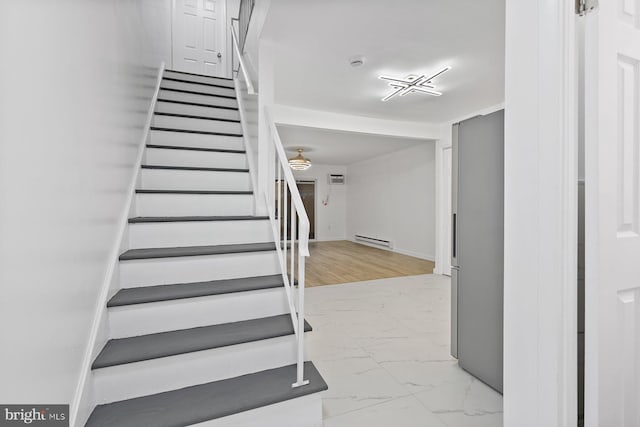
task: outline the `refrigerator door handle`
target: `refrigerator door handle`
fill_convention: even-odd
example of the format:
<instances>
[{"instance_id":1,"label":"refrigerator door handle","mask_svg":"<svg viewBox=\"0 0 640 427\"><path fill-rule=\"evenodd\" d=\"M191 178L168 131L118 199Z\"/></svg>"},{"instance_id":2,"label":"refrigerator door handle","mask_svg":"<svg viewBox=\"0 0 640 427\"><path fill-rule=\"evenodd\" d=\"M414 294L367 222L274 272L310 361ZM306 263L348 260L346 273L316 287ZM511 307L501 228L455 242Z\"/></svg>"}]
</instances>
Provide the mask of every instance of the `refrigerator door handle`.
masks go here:
<instances>
[{"instance_id":1,"label":"refrigerator door handle","mask_svg":"<svg viewBox=\"0 0 640 427\"><path fill-rule=\"evenodd\" d=\"M453 213L452 216L452 258L455 260L457 256L457 213Z\"/></svg>"}]
</instances>

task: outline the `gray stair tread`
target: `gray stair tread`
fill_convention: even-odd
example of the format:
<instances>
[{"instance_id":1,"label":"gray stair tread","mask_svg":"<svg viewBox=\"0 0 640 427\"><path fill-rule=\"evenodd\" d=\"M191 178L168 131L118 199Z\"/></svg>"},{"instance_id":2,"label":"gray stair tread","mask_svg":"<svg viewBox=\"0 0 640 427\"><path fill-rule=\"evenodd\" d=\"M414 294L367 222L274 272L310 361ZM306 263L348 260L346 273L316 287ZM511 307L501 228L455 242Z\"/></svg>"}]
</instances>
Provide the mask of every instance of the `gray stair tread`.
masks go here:
<instances>
[{"instance_id":1,"label":"gray stair tread","mask_svg":"<svg viewBox=\"0 0 640 427\"><path fill-rule=\"evenodd\" d=\"M309 385L294 388L290 385L296 381L296 365L292 365L210 383L185 388L168 392L97 406L86 424L87 427L138 427L143 426L166 427L175 427L195 424L274 404L327 390L327 385L320 374L311 362L305 362L305 379L309 380Z\"/></svg>"},{"instance_id":2,"label":"gray stair tread","mask_svg":"<svg viewBox=\"0 0 640 427\"><path fill-rule=\"evenodd\" d=\"M234 86L222 85L224 84L217 83L219 84L213 83L207 83L191 80L180 78L172 77L168 77L164 76L162 80L167 81L183 83L200 85L220 88L229 89L234 89ZM208 77L206 76L200 76L203 77Z\"/></svg>"},{"instance_id":3,"label":"gray stair tread","mask_svg":"<svg viewBox=\"0 0 640 427\"><path fill-rule=\"evenodd\" d=\"M263 243L237 244L181 247L157 248L130 249L119 256L120 261L130 260L159 258L212 255L252 252L271 251L277 250L274 242L265 242Z\"/></svg>"},{"instance_id":4,"label":"gray stair tread","mask_svg":"<svg viewBox=\"0 0 640 427\"><path fill-rule=\"evenodd\" d=\"M215 94L203 92L174 88L170 88L161 86L160 90L179 93L193 94L196 95L209 96L223 98L232 99L236 99L236 96L229 95ZM226 88L229 89L233 91L233 89L231 88Z\"/></svg>"},{"instance_id":5,"label":"gray stair tread","mask_svg":"<svg viewBox=\"0 0 640 427\"><path fill-rule=\"evenodd\" d=\"M219 105L205 104L198 102L191 102L175 100L162 98L158 97L157 102L173 103L177 104L197 106L209 108L214 108L230 110L238 110L238 107L234 107Z\"/></svg>"},{"instance_id":6,"label":"gray stair tread","mask_svg":"<svg viewBox=\"0 0 640 427\"><path fill-rule=\"evenodd\" d=\"M226 80L233 83L233 79L231 78L220 77L202 74L193 73L180 71L169 69L165 69L166 72L174 73L178 74L189 75L198 77L202 77L212 79L222 80Z\"/></svg>"},{"instance_id":7,"label":"gray stair tread","mask_svg":"<svg viewBox=\"0 0 640 427\"><path fill-rule=\"evenodd\" d=\"M170 217L135 217L128 220L129 223L144 223L167 222L180 222L203 221L226 221L259 220L268 220L269 216L174 216Z\"/></svg>"},{"instance_id":8,"label":"gray stair tread","mask_svg":"<svg viewBox=\"0 0 640 427\"><path fill-rule=\"evenodd\" d=\"M204 282L185 283L121 289L110 299L107 305L109 307L114 307L156 302L224 294L284 287L282 275L273 275L234 279L208 281Z\"/></svg>"},{"instance_id":9,"label":"gray stair tread","mask_svg":"<svg viewBox=\"0 0 640 427\"><path fill-rule=\"evenodd\" d=\"M200 351L290 335L294 333L290 314L223 324L172 331L132 337L109 340L97 357L92 365L92 369L96 369ZM305 320L305 331L310 331L311 327Z\"/></svg>"},{"instance_id":10,"label":"gray stair tread","mask_svg":"<svg viewBox=\"0 0 640 427\"><path fill-rule=\"evenodd\" d=\"M240 133L221 132L213 131L194 130L190 129L175 128L159 127L153 126L149 128L152 131L162 131L169 132L186 133L208 135L212 135L234 137L241 137L244 136Z\"/></svg>"},{"instance_id":11,"label":"gray stair tread","mask_svg":"<svg viewBox=\"0 0 640 427\"><path fill-rule=\"evenodd\" d=\"M246 151L242 150L226 149L212 148L196 147L174 146L165 145L147 144L146 146L147 148L160 149L181 150L194 151L217 152L225 153L240 154L246 154Z\"/></svg>"},{"instance_id":12,"label":"gray stair tread","mask_svg":"<svg viewBox=\"0 0 640 427\"><path fill-rule=\"evenodd\" d=\"M151 189L136 189L135 192L139 194L180 194L203 195L252 195L253 191L248 190L248 191L219 190L173 190Z\"/></svg>"},{"instance_id":13,"label":"gray stair tread","mask_svg":"<svg viewBox=\"0 0 640 427\"><path fill-rule=\"evenodd\" d=\"M237 119L221 118L211 117L198 115L188 114L175 113L161 112L156 111L153 115L160 116L164 116L184 118L198 119L202 120L217 121L224 122L241 123L241 120Z\"/></svg>"},{"instance_id":14,"label":"gray stair tread","mask_svg":"<svg viewBox=\"0 0 640 427\"><path fill-rule=\"evenodd\" d=\"M182 166L153 165L141 165L142 170L143 169L173 170L194 171L221 172L227 172L248 173L250 169L230 168L220 168L204 167Z\"/></svg>"}]
</instances>

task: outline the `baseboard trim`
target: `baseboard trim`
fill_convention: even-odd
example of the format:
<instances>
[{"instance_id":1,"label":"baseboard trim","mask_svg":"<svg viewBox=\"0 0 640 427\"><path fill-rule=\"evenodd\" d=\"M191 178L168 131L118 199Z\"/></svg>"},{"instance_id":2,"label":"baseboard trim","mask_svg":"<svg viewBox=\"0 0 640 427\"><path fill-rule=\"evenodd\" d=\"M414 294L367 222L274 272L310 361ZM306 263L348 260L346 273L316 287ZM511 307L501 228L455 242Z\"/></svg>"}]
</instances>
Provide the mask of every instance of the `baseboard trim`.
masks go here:
<instances>
[{"instance_id":1,"label":"baseboard trim","mask_svg":"<svg viewBox=\"0 0 640 427\"><path fill-rule=\"evenodd\" d=\"M91 365L102 330L102 326L105 321L106 306L112 284L115 277L114 273L116 269L123 239L128 225L128 219L133 200L135 196L135 190L144 151L149 135L154 112L158 97L166 62L162 61L159 67L154 95L151 100L142 136L138 144L138 151L133 173L128 188L128 198L119 217L117 236L109 253L109 263L106 269L99 296L95 308L95 312L89 337L84 353L83 361L79 379L76 387L74 396L70 409L70 425L75 427L84 425L91 412L91 388L87 386L91 377Z\"/></svg>"}]
</instances>

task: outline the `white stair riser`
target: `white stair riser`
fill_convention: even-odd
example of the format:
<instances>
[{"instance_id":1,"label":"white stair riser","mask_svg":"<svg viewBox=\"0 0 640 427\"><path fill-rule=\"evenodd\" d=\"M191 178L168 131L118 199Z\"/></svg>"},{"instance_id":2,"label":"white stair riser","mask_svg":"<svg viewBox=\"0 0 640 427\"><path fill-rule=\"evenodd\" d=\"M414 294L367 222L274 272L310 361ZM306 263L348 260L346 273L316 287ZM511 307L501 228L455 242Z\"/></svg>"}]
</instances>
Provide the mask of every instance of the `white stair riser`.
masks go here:
<instances>
[{"instance_id":1,"label":"white stair riser","mask_svg":"<svg viewBox=\"0 0 640 427\"><path fill-rule=\"evenodd\" d=\"M216 135L212 135L188 133L180 133L165 131L151 130L150 135L150 144L155 145L159 145L202 148L217 149L245 150L245 146L242 137L233 137Z\"/></svg>"},{"instance_id":2,"label":"white stair riser","mask_svg":"<svg viewBox=\"0 0 640 427\"><path fill-rule=\"evenodd\" d=\"M269 289L209 296L118 307L113 307L109 309L110 338L122 338L183 329L227 323L285 314L289 312L286 294L284 287Z\"/></svg>"},{"instance_id":3,"label":"white stair riser","mask_svg":"<svg viewBox=\"0 0 640 427\"><path fill-rule=\"evenodd\" d=\"M163 80L160 88L169 88L189 91L209 94L216 95L220 95L236 97L235 89L227 87L215 86L200 84L191 83L187 83L170 80Z\"/></svg>"},{"instance_id":4,"label":"white stair riser","mask_svg":"<svg viewBox=\"0 0 640 427\"><path fill-rule=\"evenodd\" d=\"M229 195L207 194L154 194L138 193L136 196L136 208L137 216L209 216L252 215L254 211L252 195Z\"/></svg>"},{"instance_id":5,"label":"white stair riser","mask_svg":"<svg viewBox=\"0 0 640 427\"><path fill-rule=\"evenodd\" d=\"M153 118L153 126L157 127L175 129L182 129L202 131L238 134L242 134L242 129L240 123L234 122L221 121L202 119L179 117L171 116L155 115ZM208 136L211 140L211 135Z\"/></svg>"},{"instance_id":6,"label":"white stair riser","mask_svg":"<svg viewBox=\"0 0 640 427\"><path fill-rule=\"evenodd\" d=\"M122 288L207 281L280 274L280 265L275 251L256 252L205 256L165 258L124 261L119 263L120 282Z\"/></svg>"},{"instance_id":7,"label":"white stair riser","mask_svg":"<svg viewBox=\"0 0 640 427\"><path fill-rule=\"evenodd\" d=\"M182 222L138 223L129 225L129 249L161 247L174 247L193 246L235 244L269 242L274 240L270 223L266 220L240 220L236 221L204 221Z\"/></svg>"},{"instance_id":8,"label":"white stair riser","mask_svg":"<svg viewBox=\"0 0 640 427\"><path fill-rule=\"evenodd\" d=\"M282 337L167 357L94 370L93 373L96 398L98 404L108 403L163 392L234 377L292 364L296 362L296 341L294 335Z\"/></svg>"},{"instance_id":9,"label":"white stair riser","mask_svg":"<svg viewBox=\"0 0 640 427\"><path fill-rule=\"evenodd\" d=\"M220 168L230 168L247 169L247 164L246 154L241 153L233 153L174 149L152 148L146 148L145 153L144 164L153 165L182 166Z\"/></svg>"},{"instance_id":10,"label":"white stair riser","mask_svg":"<svg viewBox=\"0 0 640 427\"><path fill-rule=\"evenodd\" d=\"M307 427L323 427L322 400L320 392L306 396L251 410L229 416L192 425L196 427L280 427L284 426Z\"/></svg>"},{"instance_id":11,"label":"white stair riser","mask_svg":"<svg viewBox=\"0 0 640 427\"><path fill-rule=\"evenodd\" d=\"M178 92L164 90L160 89L158 99L167 100L173 100L183 102L202 104L206 105L232 107L237 108L237 102L235 99L225 98L208 95L202 95Z\"/></svg>"},{"instance_id":12,"label":"white stair riser","mask_svg":"<svg viewBox=\"0 0 640 427\"><path fill-rule=\"evenodd\" d=\"M176 103L164 102L159 100L156 105L155 112L160 112L191 115L215 118L219 118L239 120L240 118L238 110L197 106Z\"/></svg>"},{"instance_id":13,"label":"white stair riser","mask_svg":"<svg viewBox=\"0 0 640 427\"><path fill-rule=\"evenodd\" d=\"M171 169L148 169L142 168L140 189L166 189L189 190L222 190L245 191L251 190L250 179L249 172L198 171Z\"/></svg>"},{"instance_id":14,"label":"white stair riser","mask_svg":"<svg viewBox=\"0 0 640 427\"><path fill-rule=\"evenodd\" d=\"M232 80L230 80L213 77L187 74L174 72L169 70L165 70L164 77L166 77L189 81L196 82L200 82L213 84L230 87L234 87L234 84Z\"/></svg>"}]
</instances>

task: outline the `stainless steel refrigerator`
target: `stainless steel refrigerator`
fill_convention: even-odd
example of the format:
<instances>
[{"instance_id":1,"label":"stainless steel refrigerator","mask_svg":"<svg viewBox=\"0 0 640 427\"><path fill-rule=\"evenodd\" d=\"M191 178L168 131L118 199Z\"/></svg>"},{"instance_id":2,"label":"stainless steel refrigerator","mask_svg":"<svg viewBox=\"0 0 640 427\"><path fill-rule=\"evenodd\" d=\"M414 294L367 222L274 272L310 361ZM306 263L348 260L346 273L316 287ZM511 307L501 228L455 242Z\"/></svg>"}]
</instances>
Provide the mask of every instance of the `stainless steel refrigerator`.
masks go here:
<instances>
[{"instance_id":1,"label":"stainless steel refrigerator","mask_svg":"<svg viewBox=\"0 0 640 427\"><path fill-rule=\"evenodd\" d=\"M504 109L487 115L478 116L453 125L452 260L452 339L451 346L453 356L458 358L460 367L498 391L502 392L503 382L503 271L504 245L503 241L504 177Z\"/></svg>"}]
</instances>

